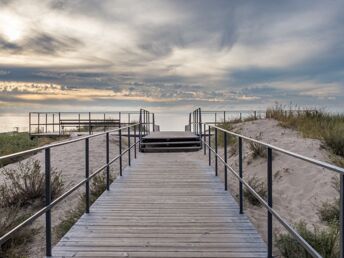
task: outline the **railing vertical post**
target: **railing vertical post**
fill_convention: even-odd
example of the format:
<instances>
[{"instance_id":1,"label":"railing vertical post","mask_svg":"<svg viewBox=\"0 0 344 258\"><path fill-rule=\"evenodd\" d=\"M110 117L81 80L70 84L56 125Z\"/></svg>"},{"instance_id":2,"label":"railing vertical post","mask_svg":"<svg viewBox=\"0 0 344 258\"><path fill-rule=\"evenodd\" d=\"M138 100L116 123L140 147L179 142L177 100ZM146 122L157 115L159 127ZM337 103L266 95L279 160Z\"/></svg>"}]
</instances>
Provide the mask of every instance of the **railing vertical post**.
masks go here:
<instances>
[{"instance_id":1,"label":"railing vertical post","mask_svg":"<svg viewBox=\"0 0 344 258\"><path fill-rule=\"evenodd\" d=\"M48 131L48 115L46 112L45 117L45 133L49 132Z\"/></svg>"},{"instance_id":2,"label":"railing vertical post","mask_svg":"<svg viewBox=\"0 0 344 258\"><path fill-rule=\"evenodd\" d=\"M204 155L206 155L206 124L204 123L203 141L204 145L203 143L204 152Z\"/></svg>"},{"instance_id":3,"label":"railing vertical post","mask_svg":"<svg viewBox=\"0 0 344 258\"><path fill-rule=\"evenodd\" d=\"M119 158L120 172L120 176L122 176L122 135L121 130L123 129L119 129L119 153L120 157Z\"/></svg>"},{"instance_id":4,"label":"railing vertical post","mask_svg":"<svg viewBox=\"0 0 344 258\"><path fill-rule=\"evenodd\" d=\"M224 118L224 123L226 123L226 111L223 112Z\"/></svg>"},{"instance_id":5,"label":"railing vertical post","mask_svg":"<svg viewBox=\"0 0 344 258\"><path fill-rule=\"evenodd\" d=\"M189 113L189 130L192 131L191 124L191 113Z\"/></svg>"},{"instance_id":6,"label":"railing vertical post","mask_svg":"<svg viewBox=\"0 0 344 258\"><path fill-rule=\"evenodd\" d=\"M29 112L29 135L31 135L31 112Z\"/></svg>"},{"instance_id":7,"label":"railing vertical post","mask_svg":"<svg viewBox=\"0 0 344 258\"><path fill-rule=\"evenodd\" d=\"M208 131L208 139L209 153L208 152L209 160L209 166L211 166L211 148L210 150L211 146L211 127L209 124Z\"/></svg>"},{"instance_id":8,"label":"railing vertical post","mask_svg":"<svg viewBox=\"0 0 344 258\"><path fill-rule=\"evenodd\" d=\"M50 148L46 148L48 149L45 149L45 206L49 206L51 202L51 173L50 175L51 170L50 157ZM48 256L48 257L52 255L51 248L51 209L50 209L45 212L46 217L46 256Z\"/></svg>"},{"instance_id":9,"label":"railing vertical post","mask_svg":"<svg viewBox=\"0 0 344 258\"><path fill-rule=\"evenodd\" d=\"M121 112L118 113L119 123L119 127L121 127Z\"/></svg>"},{"instance_id":10,"label":"railing vertical post","mask_svg":"<svg viewBox=\"0 0 344 258\"><path fill-rule=\"evenodd\" d=\"M340 258L344 258L344 175L342 174L340 174Z\"/></svg>"},{"instance_id":11,"label":"railing vertical post","mask_svg":"<svg viewBox=\"0 0 344 258\"><path fill-rule=\"evenodd\" d=\"M37 122L38 126L38 133L40 133L40 113L38 113L38 124Z\"/></svg>"},{"instance_id":12,"label":"railing vertical post","mask_svg":"<svg viewBox=\"0 0 344 258\"><path fill-rule=\"evenodd\" d=\"M222 132L224 133L224 159L225 163L224 170L224 188L226 192L228 190L227 177L227 155L228 157L227 152L227 134L226 132Z\"/></svg>"},{"instance_id":13,"label":"railing vertical post","mask_svg":"<svg viewBox=\"0 0 344 258\"><path fill-rule=\"evenodd\" d=\"M243 178L243 174L242 159L242 139L240 136L238 140L239 156L239 175L241 179ZM243 214L243 186L242 182L239 182L239 202L240 214Z\"/></svg>"},{"instance_id":14,"label":"railing vertical post","mask_svg":"<svg viewBox=\"0 0 344 258\"><path fill-rule=\"evenodd\" d=\"M81 129L80 118L80 113L78 113L78 125L79 123L78 128L79 128L78 130L80 133Z\"/></svg>"},{"instance_id":15,"label":"railing vertical post","mask_svg":"<svg viewBox=\"0 0 344 258\"><path fill-rule=\"evenodd\" d=\"M153 122L153 132L155 132L155 115L153 112L152 116Z\"/></svg>"},{"instance_id":16,"label":"railing vertical post","mask_svg":"<svg viewBox=\"0 0 344 258\"><path fill-rule=\"evenodd\" d=\"M53 113L53 124L52 122L53 126L53 134L55 131L55 113Z\"/></svg>"},{"instance_id":17,"label":"railing vertical post","mask_svg":"<svg viewBox=\"0 0 344 258\"><path fill-rule=\"evenodd\" d=\"M215 127L217 124L217 113L215 111Z\"/></svg>"},{"instance_id":18,"label":"railing vertical post","mask_svg":"<svg viewBox=\"0 0 344 258\"><path fill-rule=\"evenodd\" d=\"M89 138L86 138L85 141L85 178L88 179L89 179ZM89 213L90 201L90 189L89 184L90 184L89 180L87 180L85 186L85 203L86 201L85 212L88 213Z\"/></svg>"},{"instance_id":19,"label":"railing vertical post","mask_svg":"<svg viewBox=\"0 0 344 258\"><path fill-rule=\"evenodd\" d=\"M201 108L199 108L199 129L200 137L202 137L202 117ZM202 144L201 147L202 149Z\"/></svg>"},{"instance_id":20,"label":"railing vertical post","mask_svg":"<svg viewBox=\"0 0 344 258\"><path fill-rule=\"evenodd\" d=\"M106 172L106 189L109 190L110 188L110 170L109 161L110 163L109 156L109 132L107 132L106 135L106 165L107 163Z\"/></svg>"},{"instance_id":21,"label":"railing vertical post","mask_svg":"<svg viewBox=\"0 0 344 258\"><path fill-rule=\"evenodd\" d=\"M270 148L268 148L268 155L267 174L268 194L268 204L272 209L272 149ZM268 211L268 222L267 220L268 226L268 232L267 230L268 236L268 258L272 258L273 257L272 254L273 239L272 230L272 215L270 211Z\"/></svg>"},{"instance_id":22,"label":"railing vertical post","mask_svg":"<svg viewBox=\"0 0 344 258\"><path fill-rule=\"evenodd\" d=\"M140 153L142 151L141 148L142 132L142 109L140 109L139 124L139 149Z\"/></svg>"},{"instance_id":23,"label":"railing vertical post","mask_svg":"<svg viewBox=\"0 0 344 258\"><path fill-rule=\"evenodd\" d=\"M134 147L134 157L136 160L137 156L137 134L136 136L137 130L136 129L137 125L135 125L134 128L134 144L135 142Z\"/></svg>"},{"instance_id":24,"label":"railing vertical post","mask_svg":"<svg viewBox=\"0 0 344 258\"><path fill-rule=\"evenodd\" d=\"M214 135L215 139L215 176L219 175L218 174L218 159L217 155L218 151L218 141L217 136L218 138L218 131L216 127L215 130L215 137Z\"/></svg>"},{"instance_id":25,"label":"railing vertical post","mask_svg":"<svg viewBox=\"0 0 344 258\"><path fill-rule=\"evenodd\" d=\"M91 112L89 112L89 133L90 135L92 130L91 127Z\"/></svg>"},{"instance_id":26,"label":"railing vertical post","mask_svg":"<svg viewBox=\"0 0 344 258\"><path fill-rule=\"evenodd\" d=\"M58 115L59 123L59 135L61 135L61 114L59 111Z\"/></svg>"},{"instance_id":27,"label":"railing vertical post","mask_svg":"<svg viewBox=\"0 0 344 258\"><path fill-rule=\"evenodd\" d=\"M131 166L131 145L130 134L131 128L129 125L128 130L128 165Z\"/></svg>"}]
</instances>

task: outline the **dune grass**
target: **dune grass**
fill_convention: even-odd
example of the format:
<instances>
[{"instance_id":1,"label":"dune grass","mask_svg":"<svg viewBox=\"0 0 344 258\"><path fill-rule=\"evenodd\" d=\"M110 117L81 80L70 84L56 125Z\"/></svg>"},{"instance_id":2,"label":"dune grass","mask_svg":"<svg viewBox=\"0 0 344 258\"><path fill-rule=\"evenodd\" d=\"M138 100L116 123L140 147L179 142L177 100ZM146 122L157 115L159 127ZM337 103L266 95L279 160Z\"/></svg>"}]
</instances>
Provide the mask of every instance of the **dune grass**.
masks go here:
<instances>
[{"instance_id":1,"label":"dune grass","mask_svg":"<svg viewBox=\"0 0 344 258\"><path fill-rule=\"evenodd\" d=\"M321 110L301 110L303 109L295 110L288 110L280 105L276 105L276 106L267 110L266 115L268 118L272 118L279 121L281 126L298 130L305 137L322 140L327 148L329 148L334 154L339 156L344 157L344 114L335 114L327 113Z\"/></svg>"},{"instance_id":2,"label":"dune grass","mask_svg":"<svg viewBox=\"0 0 344 258\"><path fill-rule=\"evenodd\" d=\"M66 136L43 137L39 137L31 138L29 134L25 132L19 133L14 133L0 133L0 156L6 155L38 147L54 142L54 141L66 138ZM0 166L3 166L13 162L15 162L24 158L27 158L27 156L23 156L19 158L8 159L0 162Z\"/></svg>"}]
</instances>

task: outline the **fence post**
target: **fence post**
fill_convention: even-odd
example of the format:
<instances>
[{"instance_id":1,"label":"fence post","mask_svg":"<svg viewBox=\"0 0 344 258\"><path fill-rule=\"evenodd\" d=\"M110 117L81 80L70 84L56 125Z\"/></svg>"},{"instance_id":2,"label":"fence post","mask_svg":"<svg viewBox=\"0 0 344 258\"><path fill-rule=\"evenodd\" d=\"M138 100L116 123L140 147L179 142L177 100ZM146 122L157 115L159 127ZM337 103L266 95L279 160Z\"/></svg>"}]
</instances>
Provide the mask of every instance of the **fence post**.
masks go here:
<instances>
[{"instance_id":1,"label":"fence post","mask_svg":"<svg viewBox=\"0 0 344 258\"><path fill-rule=\"evenodd\" d=\"M268 204L272 209L272 149L270 148L268 148L268 156L267 173L268 193ZM268 236L268 258L272 258L273 235L272 234L272 215L270 211L268 211Z\"/></svg>"},{"instance_id":2,"label":"fence post","mask_svg":"<svg viewBox=\"0 0 344 258\"><path fill-rule=\"evenodd\" d=\"M45 133L49 132L47 131L48 129L48 115L46 112L45 117Z\"/></svg>"},{"instance_id":3,"label":"fence post","mask_svg":"<svg viewBox=\"0 0 344 258\"><path fill-rule=\"evenodd\" d=\"M203 141L204 155L206 155L206 125L204 122L204 130Z\"/></svg>"},{"instance_id":4,"label":"fence post","mask_svg":"<svg viewBox=\"0 0 344 258\"><path fill-rule=\"evenodd\" d=\"M189 131L191 132L192 131L191 124L191 113L189 113Z\"/></svg>"},{"instance_id":5,"label":"fence post","mask_svg":"<svg viewBox=\"0 0 344 258\"><path fill-rule=\"evenodd\" d=\"M86 138L85 141L85 178L88 179L89 179L89 138ZM89 213L90 199L90 195L89 180L87 180L85 186L86 187L85 198L86 203L85 210L86 213Z\"/></svg>"},{"instance_id":6,"label":"fence post","mask_svg":"<svg viewBox=\"0 0 344 258\"><path fill-rule=\"evenodd\" d=\"M131 128L129 125L128 130L128 165L131 166L131 147L130 132Z\"/></svg>"},{"instance_id":7,"label":"fence post","mask_svg":"<svg viewBox=\"0 0 344 258\"><path fill-rule=\"evenodd\" d=\"M224 111L224 123L226 123L226 111Z\"/></svg>"},{"instance_id":8,"label":"fence post","mask_svg":"<svg viewBox=\"0 0 344 258\"><path fill-rule=\"evenodd\" d=\"M38 135L40 132L40 113L38 113L38 124L37 122L38 126Z\"/></svg>"},{"instance_id":9,"label":"fence post","mask_svg":"<svg viewBox=\"0 0 344 258\"><path fill-rule=\"evenodd\" d=\"M106 161L107 165L106 170L106 189L109 190L110 184L110 172L109 161L110 163L109 156L109 132L107 132L106 135Z\"/></svg>"},{"instance_id":10,"label":"fence post","mask_svg":"<svg viewBox=\"0 0 344 258\"><path fill-rule=\"evenodd\" d=\"M89 134L91 134L91 129L92 131L91 126L91 112L89 112Z\"/></svg>"},{"instance_id":11,"label":"fence post","mask_svg":"<svg viewBox=\"0 0 344 258\"><path fill-rule=\"evenodd\" d=\"M153 132L155 132L155 115L153 112L152 116L153 122Z\"/></svg>"},{"instance_id":12,"label":"fence post","mask_svg":"<svg viewBox=\"0 0 344 258\"><path fill-rule=\"evenodd\" d=\"M31 135L31 112L29 112L29 135Z\"/></svg>"},{"instance_id":13,"label":"fence post","mask_svg":"<svg viewBox=\"0 0 344 258\"><path fill-rule=\"evenodd\" d=\"M119 158L120 172L120 176L122 176L122 135L121 130L123 129L119 129L119 153L120 157Z\"/></svg>"},{"instance_id":14,"label":"fence post","mask_svg":"<svg viewBox=\"0 0 344 258\"><path fill-rule=\"evenodd\" d=\"M209 124L208 131L208 139L209 153L208 152L209 160L209 166L211 166L211 148L210 150L211 146L211 128Z\"/></svg>"},{"instance_id":15,"label":"fence post","mask_svg":"<svg viewBox=\"0 0 344 258\"><path fill-rule=\"evenodd\" d=\"M215 176L219 175L218 174L218 159L217 155L218 151L218 141L217 136L218 138L218 131L216 127L215 130L215 137L214 135L215 139Z\"/></svg>"},{"instance_id":16,"label":"fence post","mask_svg":"<svg viewBox=\"0 0 344 258\"><path fill-rule=\"evenodd\" d=\"M243 177L242 158L242 139L240 136L238 140L239 148L239 175L242 180ZM240 214L243 214L243 186L242 182L239 182L239 202Z\"/></svg>"},{"instance_id":17,"label":"fence post","mask_svg":"<svg viewBox=\"0 0 344 258\"><path fill-rule=\"evenodd\" d=\"M224 159L225 163L224 170L224 188L226 192L228 190L227 183L227 156L228 156L227 153L227 134L226 132L222 132L224 133Z\"/></svg>"},{"instance_id":18,"label":"fence post","mask_svg":"<svg viewBox=\"0 0 344 258\"><path fill-rule=\"evenodd\" d=\"M58 115L59 123L59 135L61 135L61 114L59 111Z\"/></svg>"},{"instance_id":19,"label":"fence post","mask_svg":"<svg viewBox=\"0 0 344 258\"><path fill-rule=\"evenodd\" d=\"M340 258L344 258L344 176L342 173L340 176Z\"/></svg>"},{"instance_id":20,"label":"fence post","mask_svg":"<svg viewBox=\"0 0 344 258\"><path fill-rule=\"evenodd\" d=\"M136 129L137 125L135 125L134 128L134 144L135 142L134 147L134 157L136 160L137 156L137 138L136 134L137 130Z\"/></svg>"},{"instance_id":21,"label":"fence post","mask_svg":"<svg viewBox=\"0 0 344 258\"><path fill-rule=\"evenodd\" d=\"M201 108L199 108L199 129L200 137L202 137L202 121ZM201 147L202 149L202 144Z\"/></svg>"},{"instance_id":22,"label":"fence post","mask_svg":"<svg viewBox=\"0 0 344 258\"><path fill-rule=\"evenodd\" d=\"M139 124L139 149L140 153L142 151L141 148L142 132L142 109L140 109Z\"/></svg>"},{"instance_id":23,"label":"fence post","mask_svg":"<svg viewBox=\"0 0 344 258\"><path fill-rule=\"evenodd\" d=\"M46 148L48 149L45 149L45 206L49 206L51 202L51 176L50 171L51 173L50 154L50 148ZM52 255L51 248L51 209L48 209L45 214L46 216L46 256L48 256L48 257Z\"/></svg>"}]
</instances>

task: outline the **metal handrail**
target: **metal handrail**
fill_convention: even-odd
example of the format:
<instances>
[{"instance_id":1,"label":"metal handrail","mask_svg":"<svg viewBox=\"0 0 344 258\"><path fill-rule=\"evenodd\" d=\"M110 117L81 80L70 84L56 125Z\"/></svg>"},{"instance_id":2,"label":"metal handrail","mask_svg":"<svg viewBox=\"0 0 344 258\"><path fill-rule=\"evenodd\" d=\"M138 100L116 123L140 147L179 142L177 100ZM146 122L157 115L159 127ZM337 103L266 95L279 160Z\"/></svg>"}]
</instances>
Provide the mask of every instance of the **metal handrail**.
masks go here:
<instances>
[{"instance_id":1,"label":"metal handrail","mask_svg":"<svg viewBox=\"0 0 344 258\"><path fill-rule=\"evenodd\" d=\"M227 168L239 181L239 195L240 213L243 214L243 195L242 188L244 185L268 211L268 257L272 258L272 216L276 218L297 241L302 246L304 247L311 256L319 258L322 257L295 229L272 208L272 152L273 150L287 155L316 165L330 170L339 173L341 185L340 198L341 207L340 208L340 234L341 238L340 243L340 257L344 258L344 175L344 168L339 167L332 164L304 156L267 143L242 135L202 121L202 112L200 108L194 111L190 117L194 118L192 122L189 121L190 129L194 129L195 133L199 134L204 146L204 154L206 154L206 147L209 151L209 165L211 165L211 153L215 153L215 175L217 176L218 167L217 162L218 158L222 162L225 168L225 190L227 190ZM242 172L242 162L243 158L242 151L242 139L259 144L267 148L268 154L268 201L266 201L243 179ZM227 162L227 135L229 134L238 138L239 156L239 173L234 170ZM217 135L218 131L222 131L224 135L224 153L225 157L223 158L217 153ZM215 140L215 149L211 147L211 130L214 130ZM208 133L206 133L206 126L208 126ZM203 135L202 132L202 126L203 128Z\"/></svg>"},{"instance_id":2,"label":"metal handrail","mask_svg":"<svg viewBox=\"0 0 344 258\"><path fill-rule=\"evenodd\" d=\"M122 156L128 152L128 165L131 166L131 155L130 153L133 147L135 149L134 156L136 160L137 144L141 144L141 140L144 135L150 132L150 129L145 128L146 122L149 123L148 111L141 109L139 113L140 115L140 122L127 126L91 135L80 137L76 139L69 140L51 144L44 146L20 152L7 155L0 157L0 161L7 159L38 152L44 150L45 152L45 188L46 202L44 207L12 229L0 237L0 247L13 235L25 226L31 223L44 214L46 214L46 256L48 257L52 255L51 236L51 209L57 204L63 200L83 185L86 184L86 207L85 212L89 213L90 200L89 196L90 194L89 181L106 168L106 189L109 190L110 173L109 168L112 163L119 159L120 161L120 176L122 176ZM51 200L51 191L50 172L51 168L50 159L50 149L56 147L76 142L85 140L85 178L67 191L59 196L55 200ZM106 135L106 163L93 171L93 173L89 175L89 139L95 137L102 135ZM109 157L109 135L114 132L118 132L119 140L119 154L110 160ZM128 147L122 152L122 131L127 129ZM134 131L134 143L130 144L131 130L132 127ZM137 136L137 127L138 129L138 140L136 140Z\"/></svg>"}]
</instances>

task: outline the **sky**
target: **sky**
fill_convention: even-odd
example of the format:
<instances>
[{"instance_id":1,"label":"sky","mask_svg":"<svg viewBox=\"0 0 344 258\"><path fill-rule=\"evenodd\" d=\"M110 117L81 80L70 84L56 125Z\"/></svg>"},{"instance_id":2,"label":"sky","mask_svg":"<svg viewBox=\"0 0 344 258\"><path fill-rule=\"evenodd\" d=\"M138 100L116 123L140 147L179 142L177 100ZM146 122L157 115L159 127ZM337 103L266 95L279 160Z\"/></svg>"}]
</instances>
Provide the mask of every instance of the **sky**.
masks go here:
<instances>
[{"instance_id":1,"label":"sky","mask_svg":"<svg viewBox=\"0 0 344 258\"><path fill-rule=\"evenodd\" d=\"M289 1L216 1L147 1L141 0L111 1L71 0L67 1L0 0L0 112L22 112L30 110L108 110L148 108L161 111L173 110L187 112L199 106L209 109L219 109L264 108L278 103L305 106L317 106L344 111L344 1L307 1L303 0Z\"/></svg>"}]
</instances>

